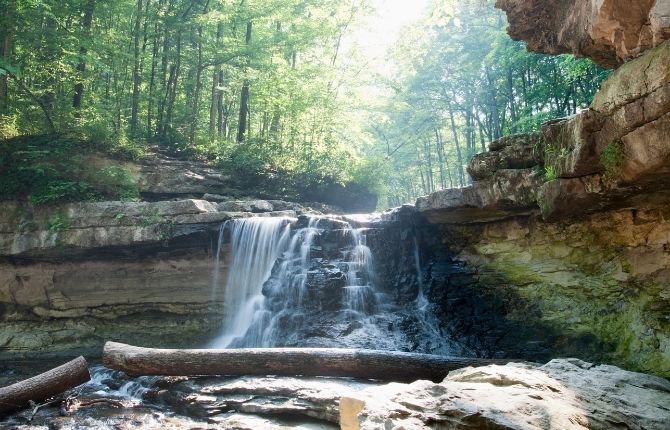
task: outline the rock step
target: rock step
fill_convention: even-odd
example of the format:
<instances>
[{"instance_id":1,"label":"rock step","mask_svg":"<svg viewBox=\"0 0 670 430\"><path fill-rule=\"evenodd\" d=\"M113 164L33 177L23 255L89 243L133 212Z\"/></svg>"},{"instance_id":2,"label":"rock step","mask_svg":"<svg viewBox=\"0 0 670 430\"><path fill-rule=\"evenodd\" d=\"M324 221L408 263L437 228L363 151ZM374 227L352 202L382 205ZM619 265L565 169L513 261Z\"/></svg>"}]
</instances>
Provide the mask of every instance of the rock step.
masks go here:
<instances>
[{"instance_id":1,"label":"rock step","mask_svg":"<svg viewBox=\"0 0 670 430\"><path fill-rule=\"evenodd\" d=\"M17 202L0 202L0 256L15 256L47 255L51 253L62 253L63 248L74 248L81 251L112 247L160 244L184 237L215 232L220 224L231 219L259 216L272 216L293 218L309 210L297 204L280 201L269 202L261 200L215 203L204 200L186 199L188 200L152 202L94 202L38 207Z\"/></svg>"}]
</instances>

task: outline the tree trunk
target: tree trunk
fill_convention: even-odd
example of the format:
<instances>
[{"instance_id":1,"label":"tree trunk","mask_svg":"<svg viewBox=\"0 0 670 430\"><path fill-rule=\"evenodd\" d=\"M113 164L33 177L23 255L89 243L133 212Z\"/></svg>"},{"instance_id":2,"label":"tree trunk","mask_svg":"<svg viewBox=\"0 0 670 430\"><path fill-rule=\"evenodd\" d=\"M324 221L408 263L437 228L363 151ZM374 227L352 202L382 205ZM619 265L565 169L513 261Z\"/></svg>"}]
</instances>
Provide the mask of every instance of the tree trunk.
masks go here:
<instances>
[{"instance_id":1,"label":"tree trunk","mask_svg":"<svg viewBox=\"0 0 670 430\"><path fill-rule=\"evenodd\" d=\"M141 77L140 68L140 31L143 5L142 4L142 0L137 0L137 7L133 33L134 33L133 43L134 49L133 81L133 88L131 108L131 114L130 127L131 133L134 137L137 130L140 92Z\"/></svg>"},{"instance_id":2,"label":"tree trunk","mask_svg":"<svg viewBox=\"0 0 670 430\"><path fill-rule=\"evenodd\" d=\"M172 121L177 92L178 83L180 75L181 69L182 34L180 29L177 35L176 44L176 57L175 64L171 66L170 75L168 82L166 97L166 111L162 128L162 132L161 136L165 139L167 137Z\"/></svg>"},{"instance_id":3,"label":"tree trunk","mask_svg":"<svg viewBox=\"0 0 670 430\"><path fill-rule=\"evenodd\" d=\"M241 92L240 103L238 127L237 142L240 143L244 142L247 132L248 124L247 124L249 113L249 80L245 78ZM252 35L252 21L248 21L246 29L245 43L248 49L250 44Z\"/></svg>"},{"instance_id":4,"label":"tree trunk","mask_svg":"<svg viewBox=\"0 0 670 430\"><path fill-rule=\"evenodd\" d=\"M13 15L15 7L15 0L8 1L7 7L3 14L1 22L2 27L0 30L0 58L3 58L6 64L11 64L11 62L13 47L12 38L14 30L14 20ZM8 76L5 74L0 75L0 113L6 112L9 108Z\"/></svg>"},{"instance_id":5,"label":"tree trunk","mask_svg":"<svg viewBox=\"0 0 670 430\"><path fill-rule=\"evenodd\" d=\"M222 84L219 80L221 69L221 65L217 64L213 73L213 77L211 91L209 130L210 135L213 136L216 130L219 95L220 91L218 87ZM216 42L215 49L220 49L220 42L223 35L223 22L217 23Z\"/></svg>"},{"instance_id":6,"label":"tree trunk","mask_svg":"<svg viewBox=\"0 0 670 430\"><path fill-rule=\"evenodd\" d=\"M199 100L202 87L202 61L203 57L202 50L202 38L203 34L202 30L202 26L198 26L197 32L198 36L197 45L197 60L195 82L195 87L193 97L193 101L191 109L191 120L189 138L189 144L194 144L197 130L198 122Z\"/></svg>"},{"instance_id":7,"label":"tree trunk","mask_svg":"<svg viewBox=\"0 0 670 430\"><path fill-rule=\"evenodd\" d=\"M106 342L103 353L103 363L106 367L135 375L190 376L201 375L271 375L292 376L296 375L315 376L348 377L404 382L426 379L439 382L451 371L463 367L507 362L510 360L496 360L439 356L434 355L384 351L325 348L264 348L242 349L194 349L190 350L142 348L114 342Z\"/></svg>"},{"instance_id":8,"label":"tree trunk","mask_svg":"<svg viewBox=\"0 0 670 430\"><path fill-rule=\"evenodd\" d=\"M465 176L463 166L463 159L458 136L453 110L450 103L449 106L450 123L454 139L454 143L456 151L457 156L460 185L462 188L465 184Z\"/></svg>"},{"instance_id":9,"label":"tree trunk","mask_svg":"<svg viewBox=\"0 0 670 430\"><path fill-rule=\"evenodd\" d=\"M152 53L152 58L149 88L147 114L147 124L146 137L149 141L153 133L152 128L154 98L154 92L156 77L156 71L158 63L159 41L159 31L160 27L158 18L162 9L164 1L160 0L157 7L154 28L154 33Z\"/></svg>"},{"instance_id":10,"label":"tree trunk","mask_svg":"<svg viewBox=\"0 0 670 430\"><path fill-rule=\"evenodd\" d=\"M74 360L31 378L16 383L4 388L0 388L0 415L13 410L27 406L31 400L37 403L41 402L49 398L60 394L67 390L87 382L91 379L88 369L88 364L84 358L80 356Z\"/></svg>"},{"instance_id":11,"label":"tree trunk","mask_svg":"<svg viewBox=\"0 0 670 430\"><path fill-rule=\"evenodd\" d=\"M493 138L496 139L502 137L502 131L500 125L501 121L498 106L497 93L496 89L495 84L491 75L490 69L486 66L485 71L489 88L490 99L491 107L491 126L493 134Z\"/></svg>"},{"instance_id":12,"label":"tree trunk","mask_svg":"<svg viewBox=\"0 0 670 430\"><path fill-rule=\"evenodd\" d=\"M86 62L85 57L87 53L87 48L84 43L82 43L79 51L80 57L80 61L77 66L78 77L79 81L75 85L75 92L73 98L73 108L77 109L81 108L84 90L84 85L83 81L86 68ZM84 15L82 21L82 25L84 38L88 38L90 34L95 4L95 0L88 0L84 8Z\"/></svg>"},{"instance_id":13,"label":"tree trunk","mask_svg":"<svg viewBox=\"0 0 670 430\"><path fill-rule=\"evenodd\" d=\"M429 190L429 194L435 191L433 175L432 151L431 148L430 141L426 140L424 143L424 149L427 159L428 168L427 173L427 179Z\"/></svg>"},{"instance_id":14,"label":"tree trunk","mask_svg":"<svg viewBox=\"0 0 670 430\"><path fill-rule=\"evenodd\" d=\"M518 123L514 93L513 72L511 68L507 68L507 84L509 95L509 100L511 123L512 121L511 128L512 134L516 134L517 130L517 121Z\"/></svg>"},{"instance_id":15,"label":"tree trunk","mask_svg":"<svg viewBox=\"0 0 670 430\"><path fill-rule=\"evenodd\" d=\"M203 29L202 25L197 25L197 60L195 82L195 88L193 96L193 101L191 109L189 143L194 144L198 125L198 117L200 93L202 89L203 56L203 45L202 41L203 37ZM207 14L209 7L210 0L206 1L202 11L202 15Z\"/></svg>"},{"instance_id":16,"label":"tree trunk","mask_svg":"<svg viewBox=\"0 0 670 430\"><path fill-rule=\"evenodd\" d=\"M442 190L446 188L446 185L444 169L444 160L443 147L441 141L440 134L438 128L435 128L436 146L436 151L438 156L439 176L440 182L440 186Z\"/></svg>"}]
</instances>

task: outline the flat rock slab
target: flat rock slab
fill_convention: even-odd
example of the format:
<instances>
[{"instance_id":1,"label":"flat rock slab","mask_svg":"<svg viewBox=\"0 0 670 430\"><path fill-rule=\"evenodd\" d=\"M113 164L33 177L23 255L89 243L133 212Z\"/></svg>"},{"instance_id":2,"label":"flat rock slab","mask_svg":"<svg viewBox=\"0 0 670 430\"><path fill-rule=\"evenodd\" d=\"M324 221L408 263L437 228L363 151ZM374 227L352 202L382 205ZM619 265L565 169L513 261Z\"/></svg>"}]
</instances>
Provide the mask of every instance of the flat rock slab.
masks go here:
<instances>
[{"instance_id":1,"label":"flat rock slab","mask_svg":"<svg viewBox=\"0 0 670 430\"><path fill-rule=\"evenodd\" d=\"M390 428L519 429L601 429L623 428L638 429L667 429L670 422L670 382L662 378L627 371L608 365L597 366L575 359L559 359L540 367L514 363L503 366L496 365L452 371L441 384L420 381L410 384L393 384L370 388L352 397L343 398L340 403L341 422L347 424L344 428L348 430Z\"/></svg>"}]
</instances>

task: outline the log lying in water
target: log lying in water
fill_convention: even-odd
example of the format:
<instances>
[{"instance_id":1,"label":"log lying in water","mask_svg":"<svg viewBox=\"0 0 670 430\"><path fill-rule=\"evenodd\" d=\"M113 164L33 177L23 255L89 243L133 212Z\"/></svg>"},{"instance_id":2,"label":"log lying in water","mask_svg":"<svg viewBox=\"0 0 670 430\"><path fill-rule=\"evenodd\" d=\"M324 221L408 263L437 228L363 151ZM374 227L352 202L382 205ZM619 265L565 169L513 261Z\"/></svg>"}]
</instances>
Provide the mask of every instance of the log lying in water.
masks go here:
<instances>
[{"instance_id":1,"label":"log lying in water","mask_svg":"<svg viewBox=\"0 0 670 430\"><path fill-rule=\"evenodd\" d=\"M4 388L0 388L0 415L24 407L28 406L30 401L37 403L41 402L51 397L55 396L90 380L87 361L81 356L73 360L53 369L28 379L16 383Z\"/></svg>"},{"instance_id":2,"label":"log lying in water","mask_svg":"<svg viewBox=\"0 0 670 430\"><path fill-rule=\"evenodd\" d=\"M158 349L137 347L113 342L106 342L103 354L103 363L106 367L137 375L185 376L210 375L259 375L352 377L366 379L376 379L388 381L407 382L424 379L440 382L450 371L463 367L505 363L509 361L471 358L439 356L412 353L365 350L313 348L204 349Z\"/></svg>"}]
</instances>

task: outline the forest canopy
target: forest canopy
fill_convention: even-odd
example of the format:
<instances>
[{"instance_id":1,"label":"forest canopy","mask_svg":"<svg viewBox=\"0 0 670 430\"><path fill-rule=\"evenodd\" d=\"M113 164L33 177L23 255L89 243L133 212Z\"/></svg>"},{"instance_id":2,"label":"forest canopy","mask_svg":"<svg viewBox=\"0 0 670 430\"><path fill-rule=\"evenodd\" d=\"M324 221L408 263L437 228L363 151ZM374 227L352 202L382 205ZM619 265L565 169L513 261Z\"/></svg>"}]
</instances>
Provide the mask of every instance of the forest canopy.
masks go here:
<instances>
[{"instance_id":1,"label":"forest canopy","mask_svg":"<svg viewBox=\"0 0 670 430\"><path fill-rule=\"evenodd\" d=\"M471 156L484 150L486 142L508 134L537 130L541 122L575 113L587 106L607 73L588 61L565 56L551 57L528 53L523 45L507 37L505 16L486 0L430 1L422 19L408 24L399 33L382 66L374 68L357 38L376 14L384 14L383 0L3 0L0 19L0 139L55 133L82 138L89 149L138 157L153 147L185 157L208 159L223 169L250 174L270 171L290 175L307 184L327 181L362 184L380 195L380 207L396 206L438 189L468 185L469 179L463 168ZM0 144L0 192L7 194L31 193L17 188L19 172L40 172L52 153L66 160L71 156L56 144L62 140L72 153L72 140L62 139L48 145ZM78 198L78 189L48 197L44 201ZM59 177L59 181L82 187L83 180ZM112 194L87 192L86 198L106 198ZM53 188L47 177L44 187Z\"/></svg>"}]
</instances>

